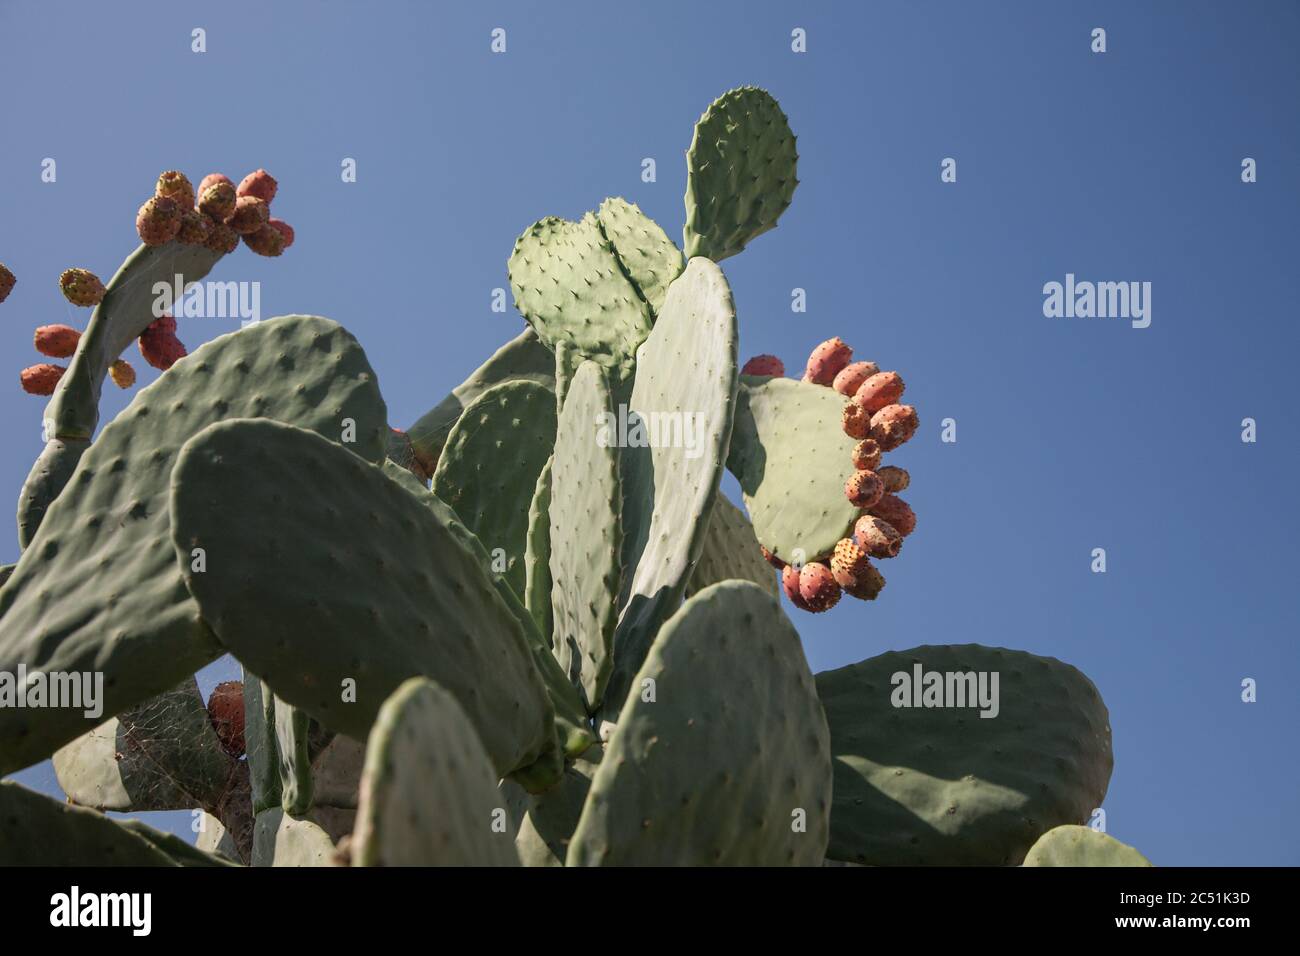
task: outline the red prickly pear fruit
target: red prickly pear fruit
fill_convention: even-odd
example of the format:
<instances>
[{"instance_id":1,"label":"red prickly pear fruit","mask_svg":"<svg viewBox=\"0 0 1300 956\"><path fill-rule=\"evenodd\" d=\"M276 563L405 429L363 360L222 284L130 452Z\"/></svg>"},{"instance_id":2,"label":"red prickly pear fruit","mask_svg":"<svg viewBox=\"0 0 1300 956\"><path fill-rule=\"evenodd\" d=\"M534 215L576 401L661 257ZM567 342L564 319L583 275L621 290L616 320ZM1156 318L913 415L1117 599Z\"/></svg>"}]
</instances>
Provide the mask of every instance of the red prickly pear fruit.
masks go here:
<instances>
[{"instance_id":1,"label":"red prickly pear fruit","mask_svg":"<svg viewBox=\"0 0 1300 956\"><path fill-rule=\"evenodd\" d=\"M272 202L276 194L278 186L277 181L264 169L258 169L245 177L238 186L236 192L238 197L251 196L259 199L268 205Z\"/></svg>"},{"instance_id":2,"label":"red prickly pear fruit","mask_svg":"<svg viewBox=\"0 0 1300 956\"><path fill-rule=\"evenodd\" d=\"M905 388L903 381L896 371L888 371L874 374L865 380L855 393L854 400L872 414L888 405L896 403L903 393Z\"/></svg>"},{"instance_id":3,"label":"red prickly pear fruit","mask_svg":"<svg viewBox=\"0 0 1300 956\"><path fill-rule=\"evenodd\" d=\"M782 588L788 599L797 607L806 611L811 610L801 593L800 586L801 571L792 565L786 565L781 572Z\"/></svg>"},{"instance_id":4,"label":"red prickly pear fruit","mask_svg":"<svg viewBox=\"0 0 1300 956\"><path fill-rule=\"evenodd\" d=\"M66 270L60 275L59 284L64 297L74 305L86 307L98 305L102 300L106 291L104 285L96 275L84 269L72 268Z\"/></svg>"},{"instance_id":5,"label":"red prickly pear fruit","mask_svg":"<svg viewBox=\"0 0 1300 956\"><path fill-rule=\"evenodd\" d=\"M207 707L209 717L220 743L227 754L237 759L245 754L245 714L242 683L238 681L228 681L217 685L210 696Z\"/></svg>"},{"instance_id":6,"label":"red prickly pear fruit","mask_svg":"<svg viewBox=\"0 0 1300 956\"><path fill-rule=\"evenodd\" d=\"M268 223L255 232L243 236L244 241L250 250L259 255L270 257L278 257L284 250L285 246L283 234Z\"/></svg>"},{"instance_id":7,"label":"red prickly pear fruit","mask_svg":"<svg viewBox=\"0 0 1300 956\"><path fill-rule=\"evenodd\" d=\"M853 402L849 402L844 407L842 418L842 428L847 436L857 439L865 439L869 437L871 426L871 415L865 409Z\"/></svg>"},{"instance_id":8,"label":"red prickly pear fruit","mask_svg":"<svg viewBox=\"0 0 1300 956\"><path fill-rule=\"evenodd\" d=\"M5 300L16 284L16 278L12 272L2 263L0 263L0 303Z\"/></svg>"},{"instance_id":9,"label":"red prickly pear fruit","mask_svg":"<svg viewBox=\"0 0 1300 956\"><path fill-rule=\"evenodd\" d=\"M169 198L183 211L188 211L194 208L195 196L192 185L186 176L177 170L163 172L156 183L155 196Z\"/></svg>"},{"instance_id":10,"label":"red prickly pear fruit","mask_svg":"<svg viewBox=\"0 0 1300 956\"><path fill-rule=\"evenodd\" d=\"M241 235L248 235L256 232L268 223L269 217L269 207L262 199L252 196L242 196L237 199L234 211L225 221L234 230Z\"/></svg>"},{"instance_id":11,"label":"red prickly pear fruit","mask_svg":"<svg viewBox=\"0 0 1300 956\"><path fill-rule=\"evenodd\" d=\"M295 234L293 227L282 220L273 217L268 220L268 225L280 232L284 240L283 248L287 249L293 245Z\"/></svg>"},{"instance_id":12,"label":"red prickly pear fruit","mask_svg":"<svg viewBox=\"0 0 1300 956\"><path fill-rule=\"evenodd\" d=\"M910 484L910 475L907 470L896 466L886 466L877 470L878 475L884 483L887 492L896 494L908 488Z\"/></svg>"},{"instance_id":13,"label":"red prickly pear fruit","mask_svg":"<svg viewBox=\"0 0 1300 956\"><path fill-rule=\"evenodd\" d=\"M212 251L226 255L238 248L240 236L230 227L222 222L210 220L209 234L205 246Z\"/></svg>"},{"instance_id":14,"label":"red prickly pear fruit","mask_svg":"<svg viewBox=\"0 0 1300 956\"><path fill-rule=\"evenodd\" d=\"M109 369L109 374L113 382L121 389L128 389L135 383L136 374L132 366L125 359L118 359L112 363Z\"/></svg>"},{"instance_id":15,"label":"red prickly pear fruit","mask_svg":"<svg viewBox=\"0 0 1300 956\"><path fill-rule=\"evenodd\" d=\"M35 330L34 339L35 348L43 355L58 358L66 358L74 354L81 335L79 331L66 325L57 324L39 327Z\"/></svg>"},{"instance_id":16,"label":"red prickly pear fruit","mask_svg":"<svg viewBox=\"0 0 1300 956\"><path fill-rule=\"evenodd\" d=\"M164 314L149 325L143 334L175 334L177 327L176 320L169 314Z\"/></svg>"},{"instance_id":17,"label":"red prickly pear fruit","mask_svg":"<svg viewBox=\"0 0 1300 956\"><path fill-rule=\"evenodd\" d=\"M196 197L202 197L208 188L219 183L223 183L234 188L233 182L226 176L220 173L210 173L202 179L195 193Z\"/></svg>"},{"instance_id":18,"label":"red prickly pear fruit","mask_svg":"<svg viewBox=\"0 0 1300 956\"><path fill-rule=\"evenodd\" d=\"M45 363L36 365L23 369L20 374L21 386L26 393L37 395L51 395L67 368L57 365Z\"/></svg>"},{"instance_id":19,"label":"red prickly pear fruit","mask_svg":"<svg viewBox=\"0 0 1300 956\"><path fill-rule=\"evenodd\" d=\"M138 342L141 354L150 365L163 371L170 369L174 363L187 354L186 349L175 334L175 320L170 316L163 316L150 325L141 335Z\"/></svg>"},{"instance_id":20,"label":"red prickly pear fruit","mask_svg":"<svg viewBox=\"0 0 1300 956\"><path fill-rule=\"evenodd\" d=\"M894 528L902 537L906 537L914 531L916 526L916 516L910 506L902 499L890 493L885 493L875 505L869 507L870 513L882 519Z\"/></svg>"},{"instance_id":21,"label":"red prickly pear fruit","mask_svg":"<svg viewBox=\"0 0 1300 956\"><path fill-rule=\"evenodd\" d=\"M872 557L881 558L891 558L897 556L903 543L901 534L888 522L877 516L869 514L859 518L854 527L854 537L859 548Z\"/></svg>"},{"instance_id":22,"label":"red prickly pear fruit","mask_svg":"<svg viewBox=\"0 0 1300 956\"><path fill-rule=\"evenodd\" d=\"M767 354L762 354L750 358L741 369L741 375L766 376L773 376L777 377L784 376L785 370L783 363L778 357Z\"/></svg>"},{"instance_id":23,"label":"red prickly pear fruit","mask_svg":"<svg viewBox=\"0 0 1300 956\"><path fill-rule=\"evenodd\" d=\"M841 595L841 589L828 566L819 562L808 562L799 572L799 590L808 610L814 613L820 613L830 609L837 603Z\"/></svg>"},{"instance_id":24,"label":"red prickly pear fruit","mask_svg":"<svg viewBox=\"0 0 1300 956\"><path fill-rule=\"evenodd\" d=\"M845 587L844 591L852 597L862 600L875 600L885 585L885 579L874 565L868 564L863 574L859 575L857 582L853 587Z\"/></svg>"},{"instance_id":25,"label":"red prickly pear fruit","mask_svg":"<svg viewBox=\"0 0 1300 956\"><path fill-rule=\"evenodd\" d=\"M141 241L148 246L157 246L165 244L176 237L181 227L181 209L172 199L156 196L151 198L142 205L137 213L136 226Z\"/></svg>"},{"instance_id":26,"label":"red prickly pear fruit","mask_svg":"<svg viewBox=\"0 0 1300 956\"><path fill-rule=\"evenodd\" d=\"M839 338L835 337L819 344L811 353L806 366L804 381L829 387L836 377L849 363L852 357L852 349Z\"/></svg>"},{"instance_id":27,"label":"red prickly pear fruit","mask_svg":"<svg viewBox=\"0 0 1300 956\"><path fill-rule=\"evenodd\" d=\"M237 199L235 188L229 180L216 182L202 190L199 196L198 209L203 213L220 222L225 221L236 209Z\"/></svg>"},{"instance_id":28,"label":"red prickly pear fruit","mask_svg":"<svg viewBox=\"0 0 1300 956\"><path fill-rule=\"evenodd\" d=\"M879 371L878 367L874 362L862 361L846 365L835 377L832 383L833 389L843 395L850 398L854 397L857 391L864 382Z\"/></svg>"},{"instance_id":29,"label":"red prickly pear fruit","mask_svg":"<svg viewBox=\"0 0 1300 956\"><path fill-rule=\"evenodd\" d=\"M882 453L878 443L870 437L866 437L856 444L851 454L853 466L857 471L876 471L881 459Z\"/></svg>"},{"instance_id":30,"label":"red prickly pear fruit","mask_svg":"<svg viewBox=\"0 0 1300 956\"><path fill-rule=\"evenodd\" d=\"M778 570L782 571L787 567L787 563L775 555L765 547L760 544L759 547L763 558L772 566Z\"/></svg>"},{"instance_id":31,"label":"red prickly pear fruit","mask_svg":"<svg viewBox=\"0 0 1300 956\"><path fill-rule=\"evenodd\" d=\"M869 578L871 566L867 553L850 539L846 538L838 541L831 558L831 572L836 582L844 589L856 589Z\"/></svg>"},{"instance_id":32,"label":"red prickly pear fruit","mask_svg":"<svg viewBox=\"0 0 1300 956\"><path fill-rule=\"evenodd\" d=\"M860 508L869 509L877 503L885 492L883 482L874 472L867 470L855 472L845 483L845 495L851 503Z\"/></svg>"},{"instance_id":33,"label":"red prickly pear fruit","mask_svg":"<svg viewBox=\"0 0 1300 956\"><path fill-rule=\"evenodd\" d=\"M909 440L919 428L919 420L914 407L907 405L888 405L875 413L871 419L870 436L875 439L884 451L893 451Z\"/></svg>"},{"instance_id":34,"label":"red prickly pear fruit","mask_svg":"<svg viewBox=\"0 0 1300 956\"><path fill-rule=\"evenodd\" d=\"M176 237L179 242L190 245L206 245L210 237L212 225L212 221L204 215L192 209L185 209L181 215L181 225Z\"/></svg>"}]
</instances>

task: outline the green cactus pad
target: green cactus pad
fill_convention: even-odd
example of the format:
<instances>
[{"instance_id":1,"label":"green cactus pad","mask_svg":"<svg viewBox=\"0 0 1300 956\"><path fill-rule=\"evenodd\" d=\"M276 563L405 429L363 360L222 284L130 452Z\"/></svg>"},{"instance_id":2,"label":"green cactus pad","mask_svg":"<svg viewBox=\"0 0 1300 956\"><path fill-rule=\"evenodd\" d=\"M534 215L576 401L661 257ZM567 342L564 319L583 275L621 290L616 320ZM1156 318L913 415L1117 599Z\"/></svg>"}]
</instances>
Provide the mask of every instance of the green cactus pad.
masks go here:
<instances>
[{"instance_id":1,"label":"green cactus pad","mask_svg":"<svg viewBox=\"0 0 1300 956\"><path fill-rule=\"evenodd\" d=\"M737 387L737 336L735 312L730 289L719 267L705 259L692 259L683 274L673 283L651 337L639 351L636 379L630 402L629 421L635 414L655 444L648 448L638 444L637 427L630 427L621 456L623 491L623 605L615 637L615 667L606 696L606 711L617 713L631 677L638 670L663 621L678 609L686 586L701 553L730 440ZM693 448L685 448L686 422L694 422Z\"/></svg>"},{"instance_id":2,"label":"green cactus pad","mask_svg":"<svg viewBox=\"0 0 1300 956\"><path fill-rule=\"evenodd\" d=\"M121 821L120 826L150 843L153 847L170 858L176 864L184 867L209 868L238 867L239 864L219 855L207 852L171 833L160 831L138 820L128 819Z\"/></svg>"},{"instance_id":3,"label":"green cactus pad","mask_svg":"<svg viewBox=\"0 0 1300 956\"><path fill-rule=\"evenodd\" d=\"M555 356L549 348L541 343L531 327L527 328L500 348L487 361L440 403L415 422L408 431L413 450L426 470L432 474L448 436L466 407L489 388L506 381L530 381L550 387L555 386Z\"/></svg>"},{"instance_id":4,"label":"green cactus pad","mask_svg":"<svg viewBox=\"0 0 1300 956\"><path fill-rule=\"evenodd\" d=\"M563 778L557 786L543 794L531 795L511 781L504 781L500 788L516 827L515 844L522 865L530 867L560 867L564 865L570 842L585 803L592 779L600 762L603 747L596 745L567 767Z\"/></svg>"},{"instance_id":5,"label":"green cactus pad","mask_svg":"<svg viewBox=\"0 0 1300 956\"><path fill-rule=\"evenodd\" d=\"M780 593L774 568L763 558L752 526L743 512L720 493L716 500L699 560L686 590L687 599L712 584L733 579L753 581L777 599Z\"/></svg>"},{"instance_id":6,"label":"green cactus pad","mask_svg":"<svg viewBox=\"0 0 1300 956\"><path fill-rule=\"evenodd\" d=\"M234 862L240 862L239 850L233 834L227 830L218 818L204 811L200 817L200 829L195 842L195 847L201 851Z\"/></svg>"},{"instance_id":7,"label":"green cactus pad","mask_svg":"<svg viewBox=\"0 0 1300 956\"><path fill-rule=\"evenodd\" d=\"M500 813L496 776L473 726L454 697L432 680L413 678L400 686L382 706L368 741L352 855L354 866L517 866L519 861L508 831L494 826L494 817Z\"/></svg>"},{"instance_id":8,"label":"green cactus pad","mask_svg":"<svg viewBox=\"0 0 1300 956\"><path fill-rule=\"evenodd\" d=\"M275 698L272 689L263 681L243 668L243 694L245 713L246 762L249 766L252 808L255 815L275 807L282 807L281 784L275 714Z\"/></svg>"},{"instance_id":9,"label":"green cactus pad","mask_svg":"<svg viewBox=\"0 0 1300 956\"><path fill-rule=\"evenodd\" d=\"M727 467L738 480L757 540L782 561L800 563L829 555L839 540L851 535L854 523L862 512L845 497L844 482L853 472L851 456L855 441L843 432L841 420L845 397L831 389L791 379L742 376Z\"/></svg>"},{"instance_id":10,"label":"green cactus pad","mask_svg":"<svg viewBox=\"0 0 1300 956\"><path fill-rule=\"evenodd\" d=\"M340 808L356 808L359 800L359 785L365 757L365 744L343 734L335 734L330 741L312 760L312 773L314 802Z\"/></svg>"},{"instance_id":11,"label":"green cactus pad","mask_svg":"<svg viewBox=\"0 0 1300 956\"><path fill-rule=\"evenodd\" d=\"M8 866L178 866L173 860L142 837L121 826L98 811L62 803L10 781L0 781L0 864Z\"/></svg>"},{"instance_id":12,"label":"green cactus pad","mask_svg":"<svg viewBox=\"0 0 1300 956\"><path fill-rule=\"evenodd\" d=\"M595 776L567 855L568 865L822 865L828 838L832 776L830 744L825 720L796 630L771 596L751 582L729 581L710 587L691 599L663 627L634 682Z\"/></svg>"},{"instance_id":13,"label":"green cactus pad","mask_svg":"<svg viewBox=\"0 0 1300 956\"><path fill-rule=\"evenodd\" d=\"M465 706L500 774L524 768L555 747L554 712L533 663L520 625L476 560L434 514L382 470L313 433L264 419L214 425L184 446L171 479L172 539L182 563L193 547L206 548L207 570L198 574L183 564L185 582L221 643L272 687L277 697L305 710L328 728L364 739L386 696L411 675L437 677Z\"/></svg>"},{"instance_id":14,"label":"green cactus pad","mask_svg":"<svg viewBox=\"0 0 1300 956\"><path fill-rule=\"evenodd\" d=\"M257 814L254 831L251 865L255 867L323 867L335 865L336 843L354 830L356 810L317 805L303 817L293 817L276 807Z\"/></svg>"},{"instance_id":15,"label":"green cactus pad","mask_svg":"<svg viewBox=\"0 0 1300 956\"><path fill-rule=\"evenodd\" d=\"M313 785L312 768L309 746L310 716L305 712L276 697L274 704L274 718L282 807L286 813L295 816L305 815L313 806Z\"/></svg>"},{"instance_id":16,"label":"green cactus pad","mask_svg":"<svg viewBox=\"0 0 1300 956\"><path fill-rule=\"evenodd\" d=\"M1090 827L1081 825L1062 825L1047 831L1035 842L1026 855L1023 864L1027 867L1152 867L1152 863L1136 849Z\"/></svg>"},{"instance_id":17,"label":"green cactus pad","mask_svg":"<svg viewBox=\"0 0 1300 956\"><path fill-rule=\"evenodd\" d=\"M525 555L525 582L524 599L526 608L532 616L540 633L548 646L552 644L553 618L551 603L552 581L549 568L550 550L550 525L551 479L554 457L547 462L539 476L529 508L527 547Z\"/></svg>"},{"instance_id":18,"label":"green cactus pad","mask_svg":"<svg viewBox=\"0 0 1300 956\"><path fill-rule=\"evenodd\" d=\"M53 764L60 787L73 803L100 810L125 811L153 811L217 807L236 779L235 760L224 752L214 730L193 675L178 687L110 719L53 754Z\"/></svg>"},{"instance_id":19,"label":"green cactus pad","mask_svg":"<svg viewBox=\"0 0 1300 956\"><path fill-rule=\"evenodd\" d=\"M896 650L815 677L830 729L835 771L830 858L874 865L1017 865L1041 835L1055 826L1085 821L1104 799L1113 763L1107 710L1092 682L1070 665L1024 652L976 645L953 645ZM894 707L892 698L908 689L894 675L913 675L916 664L925 672L999 674L998 715L982 719L979 707Z\"/></svg>"},{"instance_id":20,"label":"green cactus pad","mask_svg":"<svg viewBox=\"0 0 1300 956\"><path fill-rule=\"evenodd\" d=\"M340 325L320 317L292 316L267 320L206 343L141 392L84 454L67 492L56 500L0 597L0 671L15 673L21 663L28 671L105 672L104 713L115 714L170 689L222 653L184 587L169 528L168 484L176 454L189 437L222 419L266 417L295 422L335 439L355 438L347 447L370 462L383 460L387 414L374 375L359 345ZM0 708L0 773L7 773L43 758L92 727L80 710Z\"/></svg>"},{"instance_id":21,"label":"green cactus pad","mask_svg":"<svg viewBox=\"0 0 1300 956\"><path fill-rule=\"evenodd\" d=\"M661 309L669 286L685 268L682 254L660 226L642 212L637 205L620 198L607 198L600 207L597 216L602 230L612 245L628 276L656 315Z\"/></svg>"},{"instance_id":22,"label":"green cactus pad","mask_svg":"<svg viewBox=\"0 0 1300 956\"><path fill-rule=\"evenodd\" d=\"M63 490L85 451L91 444L90 440L50 438L37 457L21 490L17 511L18 539L20 548L27 548L35 536L49 506Z\"/></svg>"},{"instance_id":23,"label":"green cactus pad","mask_svg":"<svg viewBox=\"0 0 1300 956\"><path fill-rule=\"evenodd\" d=\"M789 205L798 182L796 175L797 156L795 139L785 114L770 93L752 86L728 91L712 103L697 122L687 158L686 223L682 234L686 257L705 256L717 262L742 250L748 242L776 226L777 219Z\"/></svg>"},{"instance_id":24,"label":"green cactus pad","mask_svg":"<svg viewBox=\"0 0 1300 956\"><path fill-rule=\"evenodd\" d=\"M550 388L533 382L517 381L500 384L486 391L467 407L447 440L432 480L432 491L454 511L494 558L494 567L504 566L503 576L517 596L525 593L525 556L528 528L528 508L540 474L551 454L556 435L556 399Z\"/></svg>"},{"instance_id":25,"label":"green cactus pad","mask_svg":"<svg viewBox=\"0 0 1300 956\"><path fill-rule=\"evenodd\" d=\"M507 266L516 306L534 328L542 342L554 351L560 342L569 342L574 346L569 368L574 369L584 360L593 360L607 369L613 384L632 378L636 349L651 331L652 311L628 276L595 215L588 213L577 223L550 216L532 225L519 237Z\"/></svg>"},{"instance_id":26,"label":"green cactus pad","mask_svg":"<svg viewBox=\"0 0 1300 956\"><path fill-rule=\"evenodd\" d=\"M598 439L599 421L612 415L608 382L599 364L584 361L574 377L559 423L552 472L549 517L551 604L553 619L552 646L562 669L582 691L589 711L594 711L600 702L613 664L612 643L618 616L622 549L620 474L616 429L609 429L607 442Z\"/></svg>"}]
</instances>

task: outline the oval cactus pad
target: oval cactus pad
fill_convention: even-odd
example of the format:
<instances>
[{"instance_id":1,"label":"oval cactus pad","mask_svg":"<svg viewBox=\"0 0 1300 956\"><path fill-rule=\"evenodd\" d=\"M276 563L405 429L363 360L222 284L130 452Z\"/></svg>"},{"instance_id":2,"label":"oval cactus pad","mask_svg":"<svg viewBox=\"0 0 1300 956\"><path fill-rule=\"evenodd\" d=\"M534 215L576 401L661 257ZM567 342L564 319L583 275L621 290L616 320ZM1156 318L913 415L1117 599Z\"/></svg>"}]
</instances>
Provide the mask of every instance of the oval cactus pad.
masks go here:
<instances>
[{"instance_id":1,"label":"oval cactus pad","mask_svg":"<svg viewBox=\"0 0 1300 956\"><path fill-rule=\"evenodd\" d=\"M1050 830L1037 840L1026 855L1023 865L1029 867L1063 866L1070 867L1152 867L1152 863L1136 849L1104 833L1082 825L1061 825Z\"/></svg>"}]
</instances>

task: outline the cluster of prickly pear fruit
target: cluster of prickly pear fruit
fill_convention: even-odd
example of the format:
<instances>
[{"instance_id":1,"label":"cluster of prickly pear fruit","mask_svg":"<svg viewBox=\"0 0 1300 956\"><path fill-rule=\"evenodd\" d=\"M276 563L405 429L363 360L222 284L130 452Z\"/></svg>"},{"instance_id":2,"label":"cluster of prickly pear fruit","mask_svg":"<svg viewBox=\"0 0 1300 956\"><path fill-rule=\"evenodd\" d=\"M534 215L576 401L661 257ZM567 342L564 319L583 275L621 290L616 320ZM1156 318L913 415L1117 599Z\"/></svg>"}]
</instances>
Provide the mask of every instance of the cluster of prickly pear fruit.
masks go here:
<instances>
[{"instance_id":1,"label":"cluster of prickly pear fruit","mask_svg":"<svg viewBox=\"0 0 1300 956\"><path fill-rule=\"evenodd\" d=\"M194 282L239 241L268 256L293 243L292 229L268 215L277 184L261 169L241 182L166 172L138 215L141 249L105 288L87 272L67 273L64 294L87 305L106 297L83 334L65 326L38 329L37 348L87 364L59 388L46 414L55 427L19 498L22 558L0 578L0 672L103 670L108 676L99 727L71 709L46 709L35 719L0 704L0 775L50 756L71 807L0 782L0 862L104 862L283 865L774 865L950 863L994 865L1135 857L1115 842L1073 832L1104 796L1112 763L1106 709L1088 678L1061 662L979 645L919 647L814 675L778 595L813 613L832 608L844 593L872 600L885 584L873 561L895 557L914 526L904 469L881 462L917 431L900 376L859 360L838 337L816 347L798 381L770 354L739 365L736 304L719 263L774 227L797 186L795 139L776 100L754 87L728 91L700 116L690 148L682 248L632 203L611 198L577 222L547 216L518 237L507 271L527 327L408 430L391 427L374 371L356 339L329 319L298 315L272 319L204 343L185 361L172 316L151 317L120 304L176 267L156 244L187 243ZM889 675L914 668L1003 672L1002 719L968 721L960 710L892 710ZM105 375L129 385L134 371L107 356L132 339L163 374L97 435L97 386ZM199 849L185 851L97 812L199 808L208 824ZM592 422L686 419L701 421L695 445L593 435ZM244 669L202 701L194 671L227 653ZM738 478L749 514L720 494L724 468ZM792 501L811 459L819 494ZM55 372L28 370L33 390L54 391ZM72 819L86 840L51 840Z\"/></svg>"}]
</instances>

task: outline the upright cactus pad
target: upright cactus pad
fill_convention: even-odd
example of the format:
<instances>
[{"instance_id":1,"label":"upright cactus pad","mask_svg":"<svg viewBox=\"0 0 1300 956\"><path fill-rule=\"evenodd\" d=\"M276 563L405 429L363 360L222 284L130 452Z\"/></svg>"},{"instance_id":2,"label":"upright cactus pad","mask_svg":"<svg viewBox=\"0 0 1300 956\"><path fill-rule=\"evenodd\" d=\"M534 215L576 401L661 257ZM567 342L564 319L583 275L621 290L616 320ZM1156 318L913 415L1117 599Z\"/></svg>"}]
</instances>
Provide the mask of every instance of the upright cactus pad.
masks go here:
<instances>
[{"instance_id":1,"label":"upright cactus pad","mask_svg":"<svg viewBox=\"0 0 1300 956\"><path fill-rule=\"evenodd\" d=\"M1038 839L1026 854L1023 865L1029 867L1063 866L1072 867L1152 867L1152 863L1138 851L1106 834L1081 825L1062 825L1049 830Z\"/></svg>"},{"instance_id":2,"label":"upright cactus pad","mask_svg":"<svg viewBox=\"0 0 1300 956\"><path fill-rule=\"evenodd\" d=\"M526 607L548 645L552 643L553 617L551 602L552 581L549 564L551 550L550 539L550 518L552 459L546 464L538 478L528 513L528 534L525 558L525 590L523 595Z\"/></svg>"},{"instance_id":3,"label":"upright cactus pad","mask_svg":"<svg viewBox=\"0 0 1300 956\"><path fill-rule=\"evenodd\" d=\"M825 855L831 812L831 752L826 723L796 631L775 600L754 583L730 581L710 587L688 601L660 632L635 679L591 788L568 853L568 865L820 865Z\"/></svg>"},{"instance_id":4,"label":"upright cactus pad","mask_svg":"<svg viewBox=\"0 0 1300 956\"><path fill-rule=\"evenodd\" d=\"M797 156L795 139L784 113L772 95L753 86L732 90L715 100L698 120L687 158L686 222L682 236L686 257L704 256L717 261L740 252L754 238L775 227L778 218L790 204L797 183L796 172Z\"/></svg>"},{"instance_id":5,"label":"upright cactus pad","mask_svg":"<svg viewBox=\"0 0 1300 956\"><path fill-rule=\"evenodd\" d=\"M298 816L305 814L312 808L314 796L312 770L309 743L310 718L306 712L276 698L274 710L274 722L278 756L282 807L287 814Z\"/></svg>"},{"instance_id":6,"label":"upright cactus pad","mask_svg":"<svg viewBox=\"0 0 1300 956\"><path fill-rule=\"evenodd\" d=\"M699 559L686 591L687 598L713 584L728 580L745 580L754 582L775 598L779 596L780 590L773 567L763 558L751 524L742 511L723 495L718 494Z\"/></svg>"},{"instance_id":7,"label":"upright cactus pad","mask_svg":"<svg viewBox=\"0 0 1300 956\"><path fill-rule=\"evenodd\" d=\"M1058 825L1084 822L1105 796L1113 763L1107 710L1092 682L1069 664L1023 652L975 645L924 646L884 655L817 675L816 680L830 730L836 769L829 858L873 865L1017 865L1041 834ZM990 692L992 675L998 675L996 716L980 717L981 707L967 696L962 707L950 696L921 697L929 672L955 693L959 684L946 675L983 674ZM900 699L913 706L895 706Z\"/></svg>"},{"instance_id":8,"label":"upright cactus pad","mask_svg":"<svg viewBox=\"0 0 1300 956\"><path fill-rule=\"evenodd\" d=\"M620 198L608 198L599 206L598 219L602 230L613 246L624 269L655 315L660 311L669 286L683 270L685 264L681 253L660 226L642 212L639 207Z\"/></svg>"},{"instance_id":9,"label":"upright cactus pad","mask_svg":"<svg viewBox=\"0 0 1300 956\"><path fill-rule=\"evenodd\" d=\"M530 794L513 782L505 781L500 788L515 828L515 845L521 864L530 867L564 867L570 843L588 795L592 779L600 763L603 747L596 744L566 767L564 776L558 785L542 794Z\"/></svg>"},{"instance_id":10,"label":"upright cactus pad","mask_svg":"<svg viewBox=\"0 0 1300 956\"><path fill-rule=\"evenodd\" d=\"M508 830L494 826L494 814L500 813L495 771L473 727L455 697L431 680L416 677L402 684L383 705L369 738L352 854L353 866L518 866L519 860Z\"/></svg>"}]
</instances>

